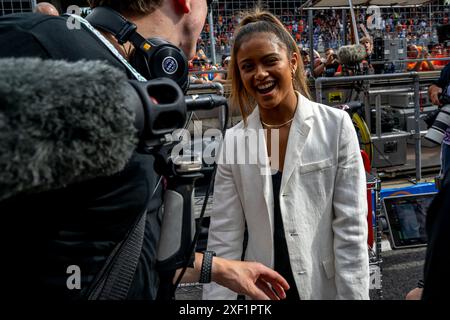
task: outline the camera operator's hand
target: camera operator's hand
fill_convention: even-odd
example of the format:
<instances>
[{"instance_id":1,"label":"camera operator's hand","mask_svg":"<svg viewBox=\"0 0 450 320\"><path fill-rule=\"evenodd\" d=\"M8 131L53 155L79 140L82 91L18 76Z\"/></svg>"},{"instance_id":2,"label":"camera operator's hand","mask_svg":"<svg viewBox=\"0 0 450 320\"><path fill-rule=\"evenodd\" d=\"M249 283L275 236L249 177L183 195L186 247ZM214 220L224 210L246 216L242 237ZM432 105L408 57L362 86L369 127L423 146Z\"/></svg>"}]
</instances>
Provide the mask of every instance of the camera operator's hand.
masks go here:
<instances>
[{"instance_id":1,"label":"camera operator's hand","mask_svg":"<svg viewBox=\"0 0 450 320\"><path fill-rule=\"evenodd\" d=\"M214 256L212 270L212 280L217 283L239 294L243 294L249 296L253 299L258 300L269 300L267 299L278 300L286 298L285 291L289 289L289 285L283 277L273 270L257 262L246 262L234 260L229 260Z\"/></svg>"},{"instance_id":2,"label":"camera operator's hand","mask_svg":"<svg viewBox=\"0 0 450 320\"><path fill-rule=\"evenodd\" d=\"M432 85L429 87L428 94L431 101L434 105L442 106L443 105L439 98L440 94L442 94L443 90L439 86L435 85Z\"/></svg>"}]
</instances>

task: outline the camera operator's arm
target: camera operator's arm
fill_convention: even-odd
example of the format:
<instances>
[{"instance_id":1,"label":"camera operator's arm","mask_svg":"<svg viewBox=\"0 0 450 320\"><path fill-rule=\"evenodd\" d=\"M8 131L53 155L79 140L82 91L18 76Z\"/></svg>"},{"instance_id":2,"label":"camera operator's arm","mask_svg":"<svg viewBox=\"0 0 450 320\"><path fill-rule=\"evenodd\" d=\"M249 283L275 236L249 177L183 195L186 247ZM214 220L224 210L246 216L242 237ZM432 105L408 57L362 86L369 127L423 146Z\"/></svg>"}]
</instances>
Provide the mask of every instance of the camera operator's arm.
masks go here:
<instances>
[{"instance_id":1,"label":"camera operator's arm","mask_svg":"<svg viewBox=\"0 0 450 320\"><path fill-rule=\"evenodd\" d=\"M326 63L319 59L316 60L319 60L315 62L314 69L314 77L318 77L322 76L325 71L326 67Z\"/></svg>"},{"instance_id":2,"label":"camera operator's arm","mask_svg":"<svg viewBox=\"0 0 450 320\"><path fill-rule=\"evenodd\" d=\"M442 106L442 104L439 99L439 95L443 92L442 88L438 86L435 84L434 84L429 87L428 94L431 101L434 105Z\"/></svg>"},{"instance_id":3,"label":"camera operator's arm","mask_svg":"<svg viewBox=\"0 0 450 320\"><path fill-rule=\"evenodd\" d=\"M211 280L239 294L247 295L256 300L264 300L268 299L279 300L279 298L285 298L285 290L289 289L289 285L283 277L276 272L260 263L254 262L247 262L225 259L218 257L212 258L211 276ZM194 268L188 268L182 280L184 282L197 282L200 276L203 259L203 254L196 253L195 257ZM270 289L270 285L276 291L277 295Z\"/></svg>"}]
</instances>

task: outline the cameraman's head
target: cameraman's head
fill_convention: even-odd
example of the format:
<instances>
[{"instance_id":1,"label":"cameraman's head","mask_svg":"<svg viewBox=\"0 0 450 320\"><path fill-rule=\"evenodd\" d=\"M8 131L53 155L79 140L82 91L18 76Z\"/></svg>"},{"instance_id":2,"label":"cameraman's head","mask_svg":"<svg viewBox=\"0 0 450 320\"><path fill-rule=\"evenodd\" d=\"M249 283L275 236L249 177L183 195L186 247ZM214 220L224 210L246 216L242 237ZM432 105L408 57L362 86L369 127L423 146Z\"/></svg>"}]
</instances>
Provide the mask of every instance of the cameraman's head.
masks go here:
<instances>
[{"instance_id":1,"label":"cameraman's head","mask_svg":"<svg viewBox=\"0 0 450 320\"><path fill-rule=\"evenodd\" d=\"M197 40L203 28L207 13L207 4L211 1L205 0L173 0L169 1L157 0L89 0L91 7L106 6L113 8L137 25L140 34L145 38L160 37L168 41L181 48L189 59L195 55Z\"/></svg>"},{"instance_id":2,"label":"cameraman's head","mask_svg":"<svg viewBox=\"0 0 450 320\"><path fill-rule=\"evenodd\" d=\"M163 0L102 0L88 0L92 8L99 6L106 6L110 7L119 12L125 15L144 15L152 13L163 4Z\"/></svg>"},{"instance_id":3,"label":"cameraman's head","mask_svg":"<svg viewBox=\"0 0 450 320\"><path fill-rule=\"evenodd\" d=\"M332 48L327 48L325 51L325 56L328 60L328 57L334 54L335 54L334 49Z\"/></svg>"},{"instance_id":4,"label":"cameraman's head","mask_svg":"<svg viewBox=\"0 0 450 320\"><path fill-rule=\"evenodd\" d=\"M372 54L373 50L373 41L371 37L362 37L360 40L360 44L364 46L366 50L367 54L367 56L370 56Z\"/></svg>"},{"instance_id":5,"label":"cameraman's head","mask_svg":"<svg viewBox=\"0 0 450 320\"><path fill-rule=\"evenodd\" d=\"M311 59L308 51L304 49L303 49L300 51L303 63L305 67L308 67L309 63L310 65Z\"/></svg>"}]
</instances>

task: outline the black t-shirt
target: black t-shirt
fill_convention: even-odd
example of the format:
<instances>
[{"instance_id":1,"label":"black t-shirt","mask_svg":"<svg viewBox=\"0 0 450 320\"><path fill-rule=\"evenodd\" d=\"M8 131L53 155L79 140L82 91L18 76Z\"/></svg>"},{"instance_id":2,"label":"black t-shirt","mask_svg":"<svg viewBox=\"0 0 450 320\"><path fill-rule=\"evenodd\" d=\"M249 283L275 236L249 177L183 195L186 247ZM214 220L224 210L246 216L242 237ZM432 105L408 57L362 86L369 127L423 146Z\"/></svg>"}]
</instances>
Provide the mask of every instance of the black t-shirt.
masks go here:
<instances>
[{"instance_id":1,"label":"black t-shirt","mask_svg":"<svg viewBox=\"0 0 450 320\"><path fill-rule=\"evenodd\" d=\"M161 186L154 192L159 178L153 170L154 156L135 153L123 171L109 177L102 177L69 186L63 189L30 195L19 195L1 202L0 207L3 228L2 253L8 262L2 264L9 286L2 288L12 296L17 295L22 298L77 299L81 290L68 290L66 283L69 276L66 269L73 264L79 266L81 271L82 289L87 288L116 244L122 239L140 214L148 209L143 248L133 283L128 296L132 299L152 299L156 297L158 279L154 266L156 258L156 245L159 238L160 226L159 208L161 204ZM0 58L9 57L39 57L45 59L61 59L69 61L90 60L102 60L130 75L127 70L99 39L83 26L77 30L69 30L65 17L44 16L39 14L18 14L0 18Z\"/></svg>"},{"instance_id":2,"label":"black t-shirt","mask_svg":"<svg viewBox=\"0 0 450 320\"><path fill-rule=\"evenodd\" d=\"M327 66L326 67L324 74L327 77L334 77L334 76L338 69L340 64L336 62Z\"/></svg>"},{"instance_id":3,"label":"black t-shirt","mask_svg":"<svg viewBox=\"0 0 450 320\"><path fill-rule=\"evenodd\" d=\"M289 284L290 288L286 293L286 300L298 301L300 299L294 278L291 266L288 249L286 241L283 221L279 202L282 174L281 172L278 172L272 176L274 203L274 269L284 277Z\"/></svg>"}]
</instances>

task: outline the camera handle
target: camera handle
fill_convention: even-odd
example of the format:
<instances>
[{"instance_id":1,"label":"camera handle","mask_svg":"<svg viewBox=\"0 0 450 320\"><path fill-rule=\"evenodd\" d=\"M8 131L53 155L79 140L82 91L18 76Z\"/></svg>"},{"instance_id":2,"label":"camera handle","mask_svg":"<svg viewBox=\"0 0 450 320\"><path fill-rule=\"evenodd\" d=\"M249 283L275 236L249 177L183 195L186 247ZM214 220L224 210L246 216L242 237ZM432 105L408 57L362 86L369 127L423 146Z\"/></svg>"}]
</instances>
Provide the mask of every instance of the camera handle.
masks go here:
<instances>
[{"instance_id":1,"label":"camera handle","mask_svg":"<svg viewBox=\"0 0 450 320\"><path fill-rule=\"evenodd\" d=\"M195 258L195 250L191 251L191 246L195 233L195 219L193 213L193 208L194 186L196 179L204 177L201 172L202 166L202 160L199 156L195 157L189 155L181 156L173 159L168 152L171 148L163 147L156 155L155 170L166 178L167 182L167 186L164 198L164 209L161 232L157 250L157 258L156 267L160 276L160 283L157 300L175 300L175 290L173 282L176 270L183 267L188 261L188 265L192 266Z\"/></svg>"}]
</instances>

